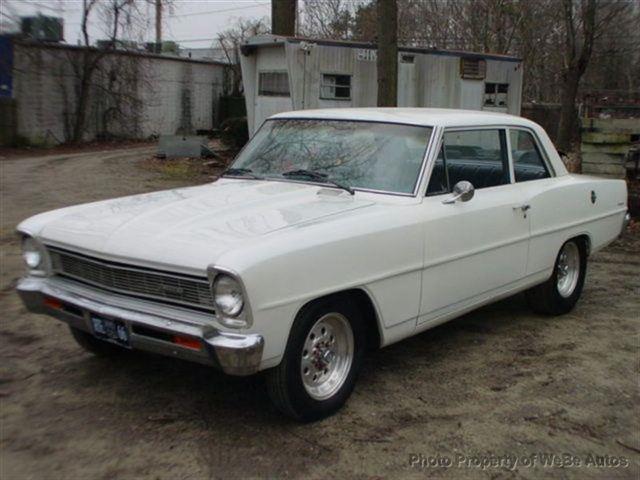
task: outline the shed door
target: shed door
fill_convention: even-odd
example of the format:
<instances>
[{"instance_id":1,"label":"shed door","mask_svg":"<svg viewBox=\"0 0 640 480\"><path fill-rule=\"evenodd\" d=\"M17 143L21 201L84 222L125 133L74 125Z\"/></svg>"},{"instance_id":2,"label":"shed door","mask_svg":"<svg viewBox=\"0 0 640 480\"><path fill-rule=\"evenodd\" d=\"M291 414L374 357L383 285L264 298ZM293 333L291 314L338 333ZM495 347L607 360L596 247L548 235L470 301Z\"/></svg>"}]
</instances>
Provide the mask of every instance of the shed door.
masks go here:
<instances>
[{"instance_id":1,"label":"shed door","mask_svg":"<svg viewBox=\"0 0 640 480\"><path fill-rule=\"evenodd\" d=\"M417 107L416 72L415 65L413 62L413 56L404 55L403 57L410 57L412 61L408 62L406 58L401 60L398 65L398 84L397 93L398 107Z\"/></svg>"}]
</instances>

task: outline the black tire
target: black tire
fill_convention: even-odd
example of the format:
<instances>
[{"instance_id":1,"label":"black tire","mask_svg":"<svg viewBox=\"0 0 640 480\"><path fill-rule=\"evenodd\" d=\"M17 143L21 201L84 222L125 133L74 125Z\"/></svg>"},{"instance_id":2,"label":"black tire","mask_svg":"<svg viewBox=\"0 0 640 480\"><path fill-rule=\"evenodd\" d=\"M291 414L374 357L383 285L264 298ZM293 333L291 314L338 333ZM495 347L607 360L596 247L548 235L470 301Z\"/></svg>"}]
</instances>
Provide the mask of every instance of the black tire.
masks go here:
<instances>
[{"instance_id":1,"label":"black tire","mask_svg":"<svg viewBox=\"0 0 640 480\"><path fill-rule=\"evenodd\" d=\"M293 323L282 362L276 367L266 372L266 380L268 393L276 408L284 414L298 421L305 422L316 421L331 415L341 408L353 391L359 371L361 367L366 347L366 340L363 317L355 302L350 302L347 297L334 296L311 303L301 310ZM301 368L302 354L307 337L318 320L330 313L339 313L349 322L353 336L353 357L351 366L341 387L327 399L317 400L310 395L305 387L302 377Z\"/></svg>"},{"instance_id":2,"label":"black tire","mask_svg":"<svg viewBox=\"0 0 640 480\"><path fill-rule=\"evenodd\" d=\"M584 241L580 239L569 239L562 247L558 253L552 275L547 281L530 289L525 293L528 304L531 309L537 313L555 316L565 314L571 311L576 304L581 294L584 284L587 267L587 249ZM558 287L559 264L561 254L565 248L569 243L573 243L578 249L579 255L579 271L577 283L572 293L568 296L564 296L560 294Z\"/></svg>"},{"instance_id":3,"label":"black tire","mask_svg":"<svg viewBox=\"0 0 640 480\"><path fill-rule=\"evenodd\" d=\"M121 355L128 350L111 343L98 339L91 334L73 327L69 327L71 333L76 343L86 351L95 355L105 357L112 357L117 355Z\"/></svg>"}]
</instances>

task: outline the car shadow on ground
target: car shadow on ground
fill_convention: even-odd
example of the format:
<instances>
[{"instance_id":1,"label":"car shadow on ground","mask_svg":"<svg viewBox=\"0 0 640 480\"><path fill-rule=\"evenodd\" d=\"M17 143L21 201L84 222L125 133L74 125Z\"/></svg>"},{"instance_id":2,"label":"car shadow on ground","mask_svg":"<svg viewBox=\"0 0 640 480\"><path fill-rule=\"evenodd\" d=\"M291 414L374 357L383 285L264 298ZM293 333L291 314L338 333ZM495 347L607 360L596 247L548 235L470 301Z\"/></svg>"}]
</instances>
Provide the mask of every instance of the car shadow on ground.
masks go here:
<instances>
[{"instance_id":1,"label":"car shadow on ground","mask_svg":"<svg viewBox=\"0 0 640 480\"><path fill-rule=\"evenodd\" d=\"M113 412L142 412L138 419L154 423L185 422L209 428L224 423L231 425L239 423L266 426L287 423L270 403L261 374L251 377L231 377L205 366L144 353L128 352L119 358L101 358L88 355L78 356L73 369L78 375L76 388L95 390L91 398L117 397L119 405ZM388 347L368 354L356 389L355 402L376 391L404 387L408 379L424 381L447 372L447 364L470 361L474 354L486 350L486 343L496 339L504 345L514 329L525 326L528 333L528 345L535 329L544 328L545 317L535 317L534 326L522 294L510 298L472 312L459 318ZM437 387L446 389L446 383L439 381Z\"/></svg>"}]
</instances>

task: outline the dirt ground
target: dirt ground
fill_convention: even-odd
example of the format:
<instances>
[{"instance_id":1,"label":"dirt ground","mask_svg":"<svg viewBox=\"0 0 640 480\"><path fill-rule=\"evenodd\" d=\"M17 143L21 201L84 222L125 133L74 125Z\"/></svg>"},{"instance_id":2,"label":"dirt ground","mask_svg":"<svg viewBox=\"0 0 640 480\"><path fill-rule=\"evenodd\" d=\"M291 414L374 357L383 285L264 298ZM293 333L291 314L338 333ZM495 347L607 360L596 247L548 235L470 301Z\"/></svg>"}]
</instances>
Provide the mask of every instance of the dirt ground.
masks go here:
<instances>
[{"instance_id":1,"label":"dirt ground","mask_svg":"<svg viewBox=\"0 0 640 480\"><path fill-rule=\"evenodd\" d=\"M147 479L242 478L516 478L640 478L640 397L638 388L640 360L640 236L637 231L591 258L585 290L577 308L569 315L553 319L531 314L520 295L487 307L418 336L369 355L354 394L342 412L322 422L303 426L283 419L271 406L260 378L230 378L201 366L140 354L109 360L92 357L77 347L62 324L47 317L27 314L12 287L22 272L19 245L12 231L20 220L36 213L82 202L166 188L196 181L149 167L150 147L133 147L128 150L0 159L1 190L0 365L1 438L0 475L2 479L142 478ZM563 465L547 466L552 459L543 455L555 455ZM483 459L493 459L502 463L482 466ZM432 458L439 458L439 467L429 466ZM518 459L515 467L509 462L507 455Z\"/></svg>"}]
</instances>

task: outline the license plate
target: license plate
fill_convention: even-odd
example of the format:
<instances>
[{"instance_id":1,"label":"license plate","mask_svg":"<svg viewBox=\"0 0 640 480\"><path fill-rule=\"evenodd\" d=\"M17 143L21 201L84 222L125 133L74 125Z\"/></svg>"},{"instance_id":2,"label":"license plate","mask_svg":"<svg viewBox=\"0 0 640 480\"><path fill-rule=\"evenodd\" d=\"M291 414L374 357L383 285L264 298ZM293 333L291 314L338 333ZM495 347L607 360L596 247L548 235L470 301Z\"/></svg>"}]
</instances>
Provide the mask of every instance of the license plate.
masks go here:
<instances>
[{"instance_id":1,"label":"license plate","mask_svg":"<svg viewBox=\"0 0 640 480\"><path fill-rule=\"evenodd\" d=\"M129 346L129 335L125 323L119 320L106 318L93 314L91 314L91 321L94 334L96 337L125 346Z\"/></svg>"}]
</instances>

